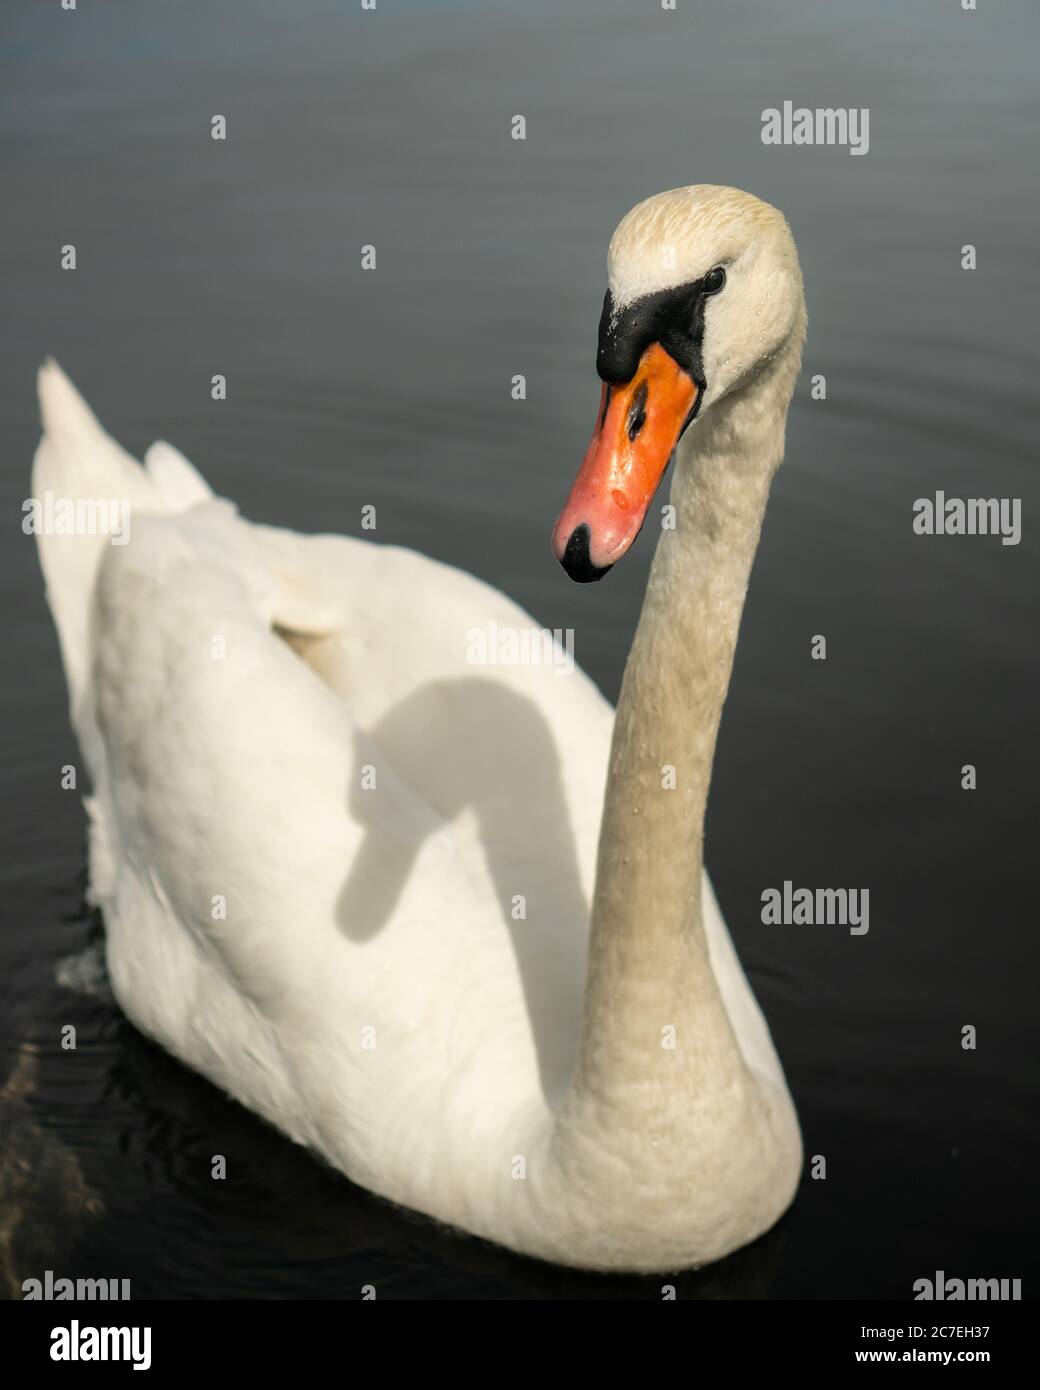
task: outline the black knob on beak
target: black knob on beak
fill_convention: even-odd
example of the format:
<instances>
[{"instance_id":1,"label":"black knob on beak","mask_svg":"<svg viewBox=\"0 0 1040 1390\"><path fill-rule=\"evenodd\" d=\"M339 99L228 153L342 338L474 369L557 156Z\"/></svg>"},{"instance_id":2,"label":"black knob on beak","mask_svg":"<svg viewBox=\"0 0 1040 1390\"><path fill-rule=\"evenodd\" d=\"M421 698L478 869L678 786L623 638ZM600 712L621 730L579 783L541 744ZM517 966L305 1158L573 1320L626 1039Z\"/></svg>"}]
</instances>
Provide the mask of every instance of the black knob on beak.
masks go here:
<instances>
[{"instance_id":1,"label":"black knob on beak","mask_svg":"<svg viewBox=\"0 0 1040 1390\"><path fill-rule=\"evenodd\" d=\"M607 573L612 566L598 567L592 564L590 557L590 529L587 523L583 523L574 529L569 538L560 562L571 579L579 583L587 583L597 581Z\"/></svg>"}]
</instances>

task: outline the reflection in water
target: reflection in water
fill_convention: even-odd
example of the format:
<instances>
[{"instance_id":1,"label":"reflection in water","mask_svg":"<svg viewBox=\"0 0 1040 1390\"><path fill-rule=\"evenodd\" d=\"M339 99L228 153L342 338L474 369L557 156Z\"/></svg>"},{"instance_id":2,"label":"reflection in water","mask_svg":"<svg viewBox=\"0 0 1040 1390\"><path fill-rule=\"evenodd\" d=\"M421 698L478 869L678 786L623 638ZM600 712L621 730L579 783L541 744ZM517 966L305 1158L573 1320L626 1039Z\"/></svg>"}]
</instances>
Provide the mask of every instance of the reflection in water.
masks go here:
<instances>
[{"instance_id":1,"label":"reflection in water","mask_svg":"<svg viewBox=\"0 0 1040 1390\"><path fill-rule=\"evenodd\" d=\"M38 1047L25 1041L17 1052L14 1065L0 1091L0 1297L20 1297L23 1280L42 1277L48 1268L65 1274L60 1265L60 1252L103 1214L102 1201L84 1179L77 1154L34 1114L33 1103L38 1090L40 1058Z\"/></svg>"}]
</instances>

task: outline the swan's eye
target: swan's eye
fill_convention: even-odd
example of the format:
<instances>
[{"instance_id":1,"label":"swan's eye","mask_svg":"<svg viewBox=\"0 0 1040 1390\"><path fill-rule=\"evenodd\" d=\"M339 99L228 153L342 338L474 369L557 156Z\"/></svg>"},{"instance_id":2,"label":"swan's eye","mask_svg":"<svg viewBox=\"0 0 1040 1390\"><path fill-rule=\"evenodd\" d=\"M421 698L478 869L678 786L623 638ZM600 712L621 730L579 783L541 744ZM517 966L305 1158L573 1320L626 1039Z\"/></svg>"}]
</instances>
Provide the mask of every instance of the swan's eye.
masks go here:
<instances>
[{"instance_id":1,"label":"swan's eye","mask_svg":"<svg viewBox=\"0 0 1040 1390\"><path fill-rule=\"evenodd\" d=\"M706 294L714 294L720 292L726 282L726 272L722 266L717 266L709 271L702 280L702 291Z\"/></svg>"}]
</instances>

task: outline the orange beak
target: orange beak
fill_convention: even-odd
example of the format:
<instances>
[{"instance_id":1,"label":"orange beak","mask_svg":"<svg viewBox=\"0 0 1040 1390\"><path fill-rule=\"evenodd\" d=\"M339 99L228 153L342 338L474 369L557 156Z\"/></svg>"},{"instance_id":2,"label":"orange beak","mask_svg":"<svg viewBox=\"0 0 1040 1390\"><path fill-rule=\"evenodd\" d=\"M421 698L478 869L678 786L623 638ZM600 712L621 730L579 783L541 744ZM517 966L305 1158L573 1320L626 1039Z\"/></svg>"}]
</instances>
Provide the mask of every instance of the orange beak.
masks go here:
<instances>
[{"instance_id":1,"label":"orange beak","mask_svg":"<svg viewBox=\"0 0 1040 1390\"><path fill-rule=\"evenodd\" d=\"M659 344L653 343L646 349L630 382L624 385L603 385L597 424L572 491L553 529L553 552L571 577L580 583L599 579L628 550L638 533L678 441L693 412L698 396L698 386Z\"/></svg>"}]
</instances>

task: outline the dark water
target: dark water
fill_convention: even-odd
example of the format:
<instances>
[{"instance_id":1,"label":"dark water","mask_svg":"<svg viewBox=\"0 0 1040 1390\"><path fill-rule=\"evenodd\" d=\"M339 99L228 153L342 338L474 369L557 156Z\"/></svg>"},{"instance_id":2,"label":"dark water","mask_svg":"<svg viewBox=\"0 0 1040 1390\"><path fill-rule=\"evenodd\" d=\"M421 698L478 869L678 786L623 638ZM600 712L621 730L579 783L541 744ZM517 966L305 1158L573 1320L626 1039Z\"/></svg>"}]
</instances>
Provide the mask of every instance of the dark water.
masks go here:
<instances>
[{"instance_id":1,"label":"dark water","mask_svg":"<svg viewBox=\"0 0 1040 1390\"><path fill-rule=\"evenodd\" d=\"M681 1297L907 1297L920 1276L1019 1277L1036 1294L1036 649L1036 12L1028 3L834 4L691 4L663 14L652 0L565 5L337 3L109 3L64 14L56 3L4 7L2 509L6 668L1 723L5 853L0 893L0 1284L43 1273L130 1278L134 1296L356 1297L367 1282L383 1297L659 1297L659 1280L595 1279L526 1262L391 1209L331 1174L134 1034L79 957L101 929L83 912L84 822L77 794L59 790L59 767L77 759L33 549L19 526L36 432L33 368L54 352L114 433L134 451L167 436L252 517L305 530L357 531L361 505L376 503L381 535L468 568L510 592L546 624L575 627L578 660L615 697L649 562L649 536L604 585L573 587L548 556L548 530L576 469L595 413L594 345L609 231L633 202L694 180L742 185L786 209L802 254L810 312L810 340L749 601L715 772L708 851L717 891L786 1065L810 1152L827 1157L826 1181L806 1181L794 1209L772 1235L718 1267L679 1280ZM760 924L759 893L783 882L870 887L870 934ZM871 108L870 152L762 146L760 112L783 103ZM1023 499L1023 541L913 535L912 502L935 493ZM59 272L59 246L75 243L80 268ZM212 1153L229 1155L228 1181L209 1180ZM210 400L212 373L228 375L229 400ZM378 271L360 271L361 244L377 245ZM209 140L212 114L228 117L227 143ZM808 659L812 634L827 635L827 662ZM510 400L510 377L527 375L527 402ZM978 766L978 790L960 790L960 768ZM827 400L810 399L811 374L826 374ZM527 116L527 142L508 138L515 113ZM60 1050L63 1025L77 1026L78 1050ZM978 269L961 270L963 244L977 245ZM978 1029L975 1052L959 1045L965 1024Z\"/></svg>"}]
</instances>

